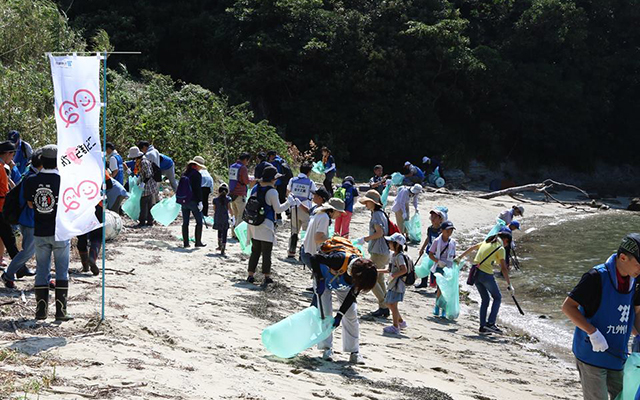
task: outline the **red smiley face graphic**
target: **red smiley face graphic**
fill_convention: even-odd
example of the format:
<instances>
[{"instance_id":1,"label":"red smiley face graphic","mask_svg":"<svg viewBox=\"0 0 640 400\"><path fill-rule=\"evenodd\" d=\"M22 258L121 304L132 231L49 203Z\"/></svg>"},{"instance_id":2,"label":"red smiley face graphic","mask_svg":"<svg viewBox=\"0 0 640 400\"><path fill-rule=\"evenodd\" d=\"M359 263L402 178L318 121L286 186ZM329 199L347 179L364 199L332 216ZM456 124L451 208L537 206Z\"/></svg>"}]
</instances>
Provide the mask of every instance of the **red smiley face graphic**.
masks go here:
<instances>
[{"instance_id":1,"label":"red smiley face graphic","mask_svg":"<svg viewBox=\"0 0 640 400\"><path fill-rule=\"evenodd\" d=\"M77 111L82 108L86 113L94 109L96 105L95 96L89 91L85 89L80 89L74 93L73 101L64 101L59 108L59 114L62 120L66 122L66 127L79 121L80 115Z\"/></svg>"},{"instance_id":2,"label":"red smiley face graphic","mask_svg":"<svg viewBox=\"0 0 640 400\"><path fill-rule=\"evenodd\" d=\"M81 207L79 201L86 200L92 200L98 196L99 192L99 187L96 183L91 181L85 180L80 183L76 188L67 188L63 195L63 204L66 208L65 213L71 210L76 210Z\"/></svg>"}]
</instances>

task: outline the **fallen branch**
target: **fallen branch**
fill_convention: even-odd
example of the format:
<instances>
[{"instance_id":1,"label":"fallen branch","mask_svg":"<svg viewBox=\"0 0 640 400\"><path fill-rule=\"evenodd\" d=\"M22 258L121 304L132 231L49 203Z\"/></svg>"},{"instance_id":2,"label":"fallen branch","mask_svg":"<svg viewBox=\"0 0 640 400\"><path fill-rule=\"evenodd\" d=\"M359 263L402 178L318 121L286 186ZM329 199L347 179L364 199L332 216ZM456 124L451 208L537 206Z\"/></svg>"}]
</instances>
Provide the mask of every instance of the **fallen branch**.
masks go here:
<instances>
[{"instance_id":1,"label":"fallen branch","mask_svg":"<svg viewBox=\"0 0 640 400\"><path fill-rule=\"evenodd\" d=\"M524 185L501 190L488 193L477 196L478 198L485 199L490 199L502 196L512 196L518 193L525 192L535 192L542 193L547 197L563 205L579 205L599 208L601 205L594 201L588 202L580 202L566 201L562 202L550 195L548 191L552 189L554 186L558 186L578 191L588 198L590 197L587 192L576 186L559 182L549 179L548 179L543 182Z\"/></svg>"},{"instance_id":2,"label":"fallen branch","mask_svg":"<svg viewBox=\"0 0 640 400\"><path fill-rule=\"evenodd\" d=\"M105 268L106 271L110 271L115 272L121 274L134 275L136 274L132 272L135 271L135 268L131 269L130 271L126 271L115 269L109 268Z\"/></svg>"},{"instance_id":3,"label":"fallen branch","mask_svg":"<svg viewBox=\"0 0 640 400\"><path fill-rule=\"evenodd\" d=\"M101 287L101 285L100 283L92 282L76 278L73 278L73 281L87 284L97 287ZM128 289L127 288L123 286L113 285L105 285L105 287L109 288L126 289Z\"/></svg>"},{"instance_id":4,"label":"fallen branch","mask_svg":"<svg viewBox=\"0 0 640 400\"><path fill-rule=\"evenodd\" d=\"M167 308L157 305L151 302L147 303L152 306L156 307L163 310L167 312L171 312Z\"/></svg>"},{"instance_id":5,"label":"fallen branch","mask_svg":"<svg viewBox=\"0 0 640 400\"><path fill-rule=\"evenodd\" d=\"M12 301L8 301L1 303L0 302L0 306L9 305L14 304L15 302L15 300L10 300Z\"/></svg>"}]
</instances>

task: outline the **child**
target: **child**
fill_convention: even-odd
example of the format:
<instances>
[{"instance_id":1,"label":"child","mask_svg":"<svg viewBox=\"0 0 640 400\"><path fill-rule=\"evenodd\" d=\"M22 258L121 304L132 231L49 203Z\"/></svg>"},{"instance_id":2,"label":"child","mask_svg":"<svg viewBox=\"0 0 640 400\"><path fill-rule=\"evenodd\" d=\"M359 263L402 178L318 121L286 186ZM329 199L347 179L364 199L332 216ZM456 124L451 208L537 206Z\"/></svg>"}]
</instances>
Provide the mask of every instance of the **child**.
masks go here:
<instances>
[{"instance_id":1,"label":"child","mask_svg":"<svg viewBox=\"0 0 640 400\"><path fill-rule=\"evenodd\" d=\"M383 169L382 165L376 165L374 168L374 176L370 179L369 184L371 189L375 189L377 191L382 195L383 192L386 186L386 181L388 178L388 176L383 176Z\"/></svg>"},{"instance_id":2,"label":"child","mask_svg":"<svg viewBox=\"0 0 640 400\"><path fill-rule=\"evenodd\" d=\"M348 176L344 178L341 188L345 189L344 190L345 213L341 214L335 221L335 233L345 238L349 238L350 223L352 218L354 201L358 195L358 191L355 185L354 177Z\"/></svg>"},{"instance_id":3,"label":"child","mask_svg":"<svg viewBox=\"0 0 640 400\"><path fill-rule=\"evenodd\" d=\"M446 221L440 227L442 233L438 237L431 246L429 252L429 258L435 262L430 272L444 274L444 267L452 267L456 252L456 241L451 238L453 231L455 228L452 222ZM438 300L441 295L440 287L438 287L436 298L436 304L434 310L434 315L437 316L445 317L445 309L440 310L438 306ZM439 314L441 310L443 314Z\"/></svg>"},{"instance_id":4,"label":"child","mask_svg":"<svg viewBox=\"0 0 640 400\"><path fill-rule=\"evenodd\" d=\"M229 189L227 185L224 183L220 185L217 198L213 199L214 217L214 223L213 228L218 231L218 246L217 250L220 250L222 255L224 256L227 239L227 234L229 227L229 216L231 212L231 199L228 195Z\"/></svg>"},{"instance_id":5,"label":"child","mask_svg":"<svg viewBox=\"0 0 640 400\"><path fill-rule=\"evenodd\" d=\"M440 228L443 223L448 220L448 209L445 207L436 207L430 211L430 218L431 226L427 228L427 236L419 252L420 257L426 252L428 253L435 240L436 240L441 233ZM415 286L417 289L421 288L425 288L429 286L429 277L423 277L419 285ZM435 276L430 273L431 287L435 287L436 283Z\"/></svg>"},{"instance_id":6,"label":"child","mask_svg":"<svg viewBox=\"0 0 640 400\"><path fill-rule=\"evenodd\" d=\"M399 334L401 329L405 329L408 325L403 319L398 308L398 303L403 301L405 290L405 284L403 277L408 271L407 265L408 261L406 256L403 251L406 244L406 238L401 234L396 232L393 235L384 237L390 249L393 253L388 269L378 269L378 273L389 273L391 278L388 284L388 290L384 301L388 306L392 313L393 325L384 328L382 333L393 334Z\"/></svg>"}]
</instances>

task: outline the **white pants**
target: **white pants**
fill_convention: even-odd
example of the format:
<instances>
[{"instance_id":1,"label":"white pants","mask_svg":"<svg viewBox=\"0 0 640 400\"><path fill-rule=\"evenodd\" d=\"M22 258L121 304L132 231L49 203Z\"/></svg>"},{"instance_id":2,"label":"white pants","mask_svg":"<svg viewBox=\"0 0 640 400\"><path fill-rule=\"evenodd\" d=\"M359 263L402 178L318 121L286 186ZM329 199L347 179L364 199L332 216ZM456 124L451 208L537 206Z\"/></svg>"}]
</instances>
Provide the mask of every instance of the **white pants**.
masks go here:
<instances>
[{"instance_id":1,"label":"white pants","mask_svg":"<svg viewBox=\"0 0 640 400\"><path fill-rule=\"evenodd\" d=\"M357 304L355 301L346 313L341 320L343 347L343 351L351 353L359 352L359 321L357 313ZM329 317L333 315L332 296L333 290L327 289L322 295L321 300L325 317ZM332 348L333 334L326 339L318 344L318 348L321 350ZM341 306L350 290L334 290Z\"/></svg>"}]
</instances>

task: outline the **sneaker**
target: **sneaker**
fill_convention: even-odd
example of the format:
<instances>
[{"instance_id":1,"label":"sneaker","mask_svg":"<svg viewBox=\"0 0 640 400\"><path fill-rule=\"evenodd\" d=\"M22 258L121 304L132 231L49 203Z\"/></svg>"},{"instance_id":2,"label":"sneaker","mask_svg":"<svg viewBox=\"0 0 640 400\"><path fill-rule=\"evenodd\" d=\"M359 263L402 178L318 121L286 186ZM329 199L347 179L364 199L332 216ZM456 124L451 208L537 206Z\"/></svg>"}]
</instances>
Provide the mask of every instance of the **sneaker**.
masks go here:
<instances>
[{"instance_id":1,"label":"sneaker","mask_svg":"<svg viewBox=\"0 0 640 400\"><path fill-rule=\"evenodd\" d=\"M326 361L333 361L333 356L334 354L332 349L325 349L322 356L322 359Z\"/></svg>"},{"instance_id":2,"label":"sneaker","mask_svg":"<svg viewBox=\"0 0 640 400\"><path fill-rule=\"evenodd\" d=\"M255 280L254 276L248 276L246 280L249 283L254 283L255 281Z\"/></svg>"},{"instance_id":3,"label":"sneaker","mask_svg":"<svg viewBox=\"0 0 640 400\"><path fill-rule=\"evenodd\" d=\"M8 279L8 278L5 272L0 277L4 284L5 288L11 289L15 289L16 287L14 282Z\"/></svg>"},{"instance_id":4,"label":"sneaker","mask_svg":"<svg viewBox=\"0 0 640 400\"><path fill-rule=\"evenodd\" d=\"M360 354L359 352L354 352L350 354L349 362L352 364L356 364L363 365L365 364L364 358Z\"/></svg>"},{"instance_id":5,"label":"sneaker","mask_svg":"<svg viewBox=\"0 0 640 400\"><path fill-rule=\"evenodd\" d=\"M407 322L403 320L399 325L399 329L406 329L408 326Z\"/></svg>"},{"instance_id":6,"label":"sneaker","mask_svg":"<svg viewBox=\"0 0 640 400\"><path fill-rule=\"evenodd\" d=\"M440 308L437 306L434 307L433 315L437 317L438 316L440 315Z\"/></svg>"},{"instance_id":7,"label":"sneaker","mask_svg":"<svg viewBox=\"0 0 640 400\"><path fill-rule=\"evenodd\" d=\"M489 324L485 326L485 327L493 333L501 334L504 332L494 324Z\"/></svg>"},{"instance_id":8,"label":"sneaker","mask_svg":"<svg viewBox=\"0 0 640 400\"><path fill-rule=\"evenodd\" d=\"M263 282L262 285L264 287L265 287L270 284L273 284L274 282L272 278L268 277L266 277Z\"/></svg>"},{"instance_id":9,"label":"sneaker","mask_svg":"<svg viewBox=\"0 0 640 400\"><path fill-rule=\"evenodd\" d=\"M437 286L435 279L434 281L432 281L429 285L430 288L436 288Z\"/></svg>"},{"instance_id":10,"label":"sneaker","mask_svg":"<svg viewBox=\"0 0 640 400\"><path fill-rule=\"evenodd\" d=\"M383 329L383 333L386 334L394 334L396 335L400 333L400 332L399 328L396 327L392 325L384 328Z\"/></svg>"},{"instance_id":11,"label":"sneaker","mask_svg":"<svg viewBox=\"0 0 640 400\"><path fill-rule=\"evenodd\" d=\"M371 316L379 318L385 318L389 317L390 313L389 309L387 308L380 308L374 312L371 313Z\"/></svg>"},{"instance_id":12,"label":"sneaker","mask_svg":"<svg viewBox=\"0 0 640 400\"><path fill-rule=\"evenodd\" d=\"M294 253L288 253L287 255L287 259L288 258L292 259L291 258L295 259L296 258L296 254Z\"/></svg>"},{"instance_id":13,"label":"sneaker","mask_svg":"<svg viewBox=\"0 0 640 400\"><path fill-rule=\"evenodd\" d=\"M414 286L417 289L425 288L429 287L429 284L427 280L423 279L419 284Z\"/></svg>"},{"instance_id":14,"label":"sneaker","mask_svg":"<svg viewBox=\"0 0 640 400\"><path fill-rule=\"evenodd\" d=\"M479 329L479 333L482 334L492 334L493 332L489 330L488 330L486 326L481 326Z\"/></svg>"}]
</instances>

